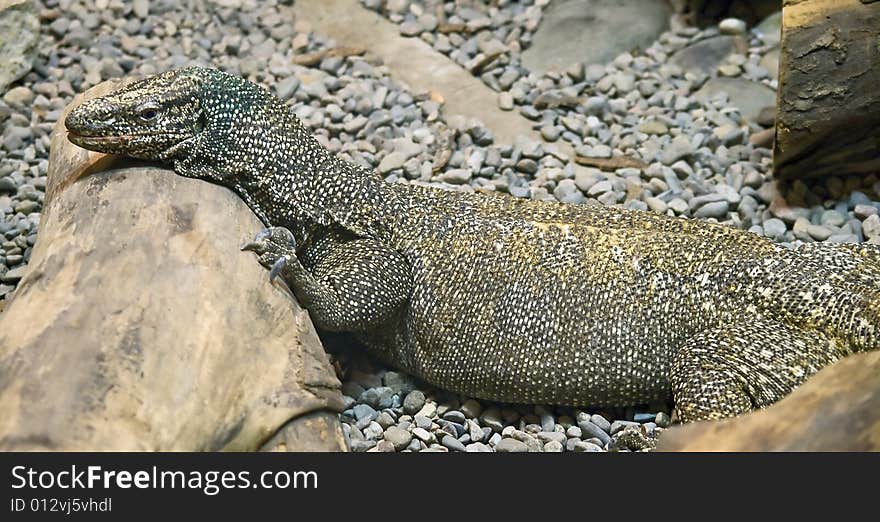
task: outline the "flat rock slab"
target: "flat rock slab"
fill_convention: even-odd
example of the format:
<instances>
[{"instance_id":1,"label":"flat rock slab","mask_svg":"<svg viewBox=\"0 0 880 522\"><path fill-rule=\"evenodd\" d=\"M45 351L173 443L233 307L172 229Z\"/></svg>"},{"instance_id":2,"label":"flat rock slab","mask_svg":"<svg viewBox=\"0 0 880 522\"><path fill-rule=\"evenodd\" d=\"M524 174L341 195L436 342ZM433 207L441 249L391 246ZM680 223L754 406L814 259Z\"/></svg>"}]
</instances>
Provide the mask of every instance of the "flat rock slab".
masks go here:
<instances>
[{"instance_id":1,"label":"flat rock slab","mask_svg":"<svg viewBox=\"0 0 880 522\"><path fill-rule=\"evenodd\" d=\"M752 412L738 418L673 427L659 438L658 451L880 451L880 351L853 355L823 369L787 397L766 409Z\"/></svg>"},{"instance_id":2,"label":"flat rock slab","mask_svg":"<svg viewBox=\"0 0 880 522\"><path fill-rule=\"evenodd\" d=\"M726 93L730 101L730 105L738 108L743 116L749 121L756 122L763 108L776 106L776 93L767 86L742 78L730 78L720 77L711 79L704 84L693 96L701 100L709 100L722 93Z\"/></svg>"},{"instance_id":3,"label":"flat rock slab","mask_svg":"<svg viewBox=\"0 0 880 522\"><path fill-rule=\"evenodd\" d=\"M25 75L31 68L37 53L37 47L40 26L37 14L37 9L33 0L0 0L0 96L5 92L9 84Z\"/></svg>"},{"instance_id":4,"label":"flat rock slab","mask_svg":"<svg viewBox=\"0 0 880 522\"><path fill-rule=\"evenodd\" d=\"M444 112L447 117L456 116L478 120L492 131L496 143L512 145L523 140L543 142L542 136L532 128L533 123L514 111L503 111L498 108L498 94L455 62L432 48L420 39L401 36L398 26L364 7L357 0L297 0L294 6L297 21L320 35L334 39L339 46L362 48L370 55L381 59L392 78L415 90L438 94L444 99ZM545 145L545 149L555 149L561 154L574 159L574 149L566 142L560 141ZM575 165L575 172L583 168Z\"/></svg>"},{"instance_id":5,"label":"flat rock slab","mask_svg":"<svg viewBox=\"0 0 880 522\"><path fill-rule=\"evenodd\" d=\"M227 189L152 166L114 166L112 157L86 151L66 141L62 115L53 133L46 200L40 226L40 237L14 298L0 318L0 450L168 450L345 449L345 445L335 412L342 408L340 386L308 316L283 289L270 284L266 272L249 253L238 249L263 226L238 197ZM89 92L96 96L118 87L118 83L104 83Z\"/></svg>"},{"instance_id":6,"label":"flat rock slab","mask_svg":"<svg viewBox=\"0 0 880 522\"><path fill-rule=\"evenodd\" d=\"M296 19L300 23L304 22L316 33L335 39L338 45L365 48L369 54L379 57L388 68L391 77L418 91L430 91L441 95L444 100L444 111L449 115L458 115L479 120L491 129L497 141L512 144L521 136L540 141L540 135L533 131L529 121L515 113L497 110L497 93L450 59L434 50L425 42L417 38L401 37L398 26L379 15L366 9L355 0L298 0L295 4Z\"/></svg>"},{"instance_id":7,"label":"flat rock slab","mask_svg":"<svg viewBox=\"0 0 880 522\"><path fill-rule=\"evenodd\" d=\"M522 59L524 65L533 71L543 73L549 70L561 71L576 63L607 63L622 53L646 48L655 42L659 35L668 28L668 21L672 13L668 0L563 0L551 2L544 11L541 22L533 38L531 46L523 52Z\"/></svg>"},{"instance_id":8,"label":"flat rock slab","mask_svg":"<svg viewBox=\"0 0 880 522\"><path fill-rule=\"evenodd\" d=\"M716 71L720 65L726 62L729 56L735 53L745 54L748 49L748 42L740 36L720 35L695 42L674 54L671 58L671 63L680 67L686 71L699 71L710 75Z\"/></svg>"}]
</instances>

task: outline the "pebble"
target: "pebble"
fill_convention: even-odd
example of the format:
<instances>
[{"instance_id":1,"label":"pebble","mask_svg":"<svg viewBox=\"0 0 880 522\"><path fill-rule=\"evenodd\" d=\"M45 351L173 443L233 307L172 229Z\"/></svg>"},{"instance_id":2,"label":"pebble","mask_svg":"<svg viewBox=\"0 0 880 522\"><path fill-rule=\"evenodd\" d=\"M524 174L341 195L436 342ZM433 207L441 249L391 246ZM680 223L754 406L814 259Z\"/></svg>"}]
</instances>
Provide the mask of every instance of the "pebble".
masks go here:
<instances>
[{"instance_id":1,"label":"pebble","mask_svg":"<svg viewBox=\"0 0 880 522\"><path fill-rule=\"evenodd\" d=\"M403 408L405 413L412 415L420 411L425 404L425 396L420 390L415 390L409 393L408 393L403 402Z\"/></svg>"},{"instance_id":2,"label":"pebble","mask_svg":"<svg viewBox=\"0 0 880 522\"><path fill-rule=\"evenodd\" d=\"M735 18L726 18L721 21L718 26L719 30L722 34L733 35L739 35L745 33L747 27L745 21Z\"/></svg>"},{"instance_id":3,"label":"pebble","mask_svg":"<svg viewBox=\"0 0 880 522\"><path fill-rule=\"evenodd\" d=\"M694 217L699 218L713 218L720 219L725 218L729 210L729 203L726 201L717 201L713 202L707 203L699 207L694 213Z\"/></svg>"},{"instance_id":4,"label":"pebble","mask_svg":"<svg viewBox=\"0 0 880 522\"><path fill-rule=\"evenodd\" d=\"M436 442L436 436L432 433L425 429L420 427L417 427L412 430L412 435L422 441L428 444Z\"/></svg>"},{"instance_id":5,"label":"pebble","mask_svg":"<svg viewBox=\"0 0 880 522\"><path fill-rule=\"evenodd\" d=\"M445 447L452 451L465 452L468 450L463 443L454 437L447 435L441 439L441 444Z\"/></svg>"},{"instance_id":6,"label":"pebble","mask_svg":"<svg viewBox=\"0 0 880 522\"><path fill-rule=\"evenodd\" d=\"M395 426L390 426L384 433L384 440L388 441L392 443L396 451L401 451L407 447L412 440L412 434L408 431Z\"/></svg>"},{"instance_id":7,"label":"pebble","mask_svg":"<svg viewBox=\"0 0 880 522\"><path fill-rule=\"evenodd\" d=\"M589 420L579 421L578 426L582 432L584 437L595 437L602 441L602 445L608 444L611 439L608 433L607 433L601 428Z\"/></svg>"},{"instance_id":8,"label":"pebble","mask_svg":"<svg viewBox=\"0 0 880 522\"><path fill-rule=\"evenodd\" d=\"M571 451L578 452L600 452L604 451L602 447L598 445L588 441L575 441L572 446Z\"/></svg>"},{"instance_id":9,"label":"pebble","mask_svg":"<svg viewBox=\"0 0 880 522\"><path fill-rule=\"evenodd\" d=\"M514 107L514 100L512 94L506 91L499 93L498 98L498 104L499 108L506 111L511 111Z\"/></svg>"},{"instance_id":10,"label":"pebble","mask_svg":"<svg viewBox=\"0 0 880 522\"><path fill-rule=\"evenodd\" d=\"M478 418L482 412L482 407L479 402L473 399L468 399L461 405L460 410L468 419Z\"/></svg>"},{"instance_id":11,"label":"pebble","mask_svg":"<svg viewBox=\"0 0 880 522\"><path fill-rule=\"evenodd\" d=\"M777 218L771 218L764 221L763 226L764 235L771 238L781 241L784 237L787 228L784 222Z\"/></svg>"},{"instance_id":12,"label":"pebble","mask_svg":"<svg viewBox=\"0 0 880 522\"><path fill-rule=\"evenodd\" d=\"M495 447L495 451L500 452L528 452L529 450L528 446L524 443L518 440L511 438L503 438Z\"/></svg>"}]
</instances>

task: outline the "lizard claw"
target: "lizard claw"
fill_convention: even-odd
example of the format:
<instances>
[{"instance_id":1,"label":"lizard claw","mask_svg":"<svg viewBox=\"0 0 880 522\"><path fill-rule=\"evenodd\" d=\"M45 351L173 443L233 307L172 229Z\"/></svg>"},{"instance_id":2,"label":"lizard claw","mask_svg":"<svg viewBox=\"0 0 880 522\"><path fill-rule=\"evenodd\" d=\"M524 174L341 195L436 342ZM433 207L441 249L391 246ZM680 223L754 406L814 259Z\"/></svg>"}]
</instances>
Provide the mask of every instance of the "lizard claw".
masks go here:
<instances>
[{"instance_id":1,"label":"lizard claw","mask_svg":"<svg viewBox=\"0 0 880 522\"><path fill-rule=\"evenodd\" d=\"M289 257L285 255L278 258L272 266L270 270L269 277L270 284L271 282L272 284L286 265Z\"/></svg>"},{"instance_id":2,"label":"lizard claw","mask_svg":"<svg viewBox=\"0 0 880 522\"><path fill-rule=\"evenodd\" d=\"M241 246L240 249L242 251L248 251L257 252L262 249L264 245L257 241L250 241Z\"/></svg>"},{"instance_id":3,"label":"lizard claw","mask_svg":"<svg viewBox=\"0 0 880 522\"><path fill-rule=\"evenodd\" d=\"M294 235L287 229L283 227L271 227L262 230L255 235L254 239L246 243L240 247L240 251L251 251L261 255L273 246L287 247L291 250L296 250L296 241Z\"/></svg>"}]
</instances>

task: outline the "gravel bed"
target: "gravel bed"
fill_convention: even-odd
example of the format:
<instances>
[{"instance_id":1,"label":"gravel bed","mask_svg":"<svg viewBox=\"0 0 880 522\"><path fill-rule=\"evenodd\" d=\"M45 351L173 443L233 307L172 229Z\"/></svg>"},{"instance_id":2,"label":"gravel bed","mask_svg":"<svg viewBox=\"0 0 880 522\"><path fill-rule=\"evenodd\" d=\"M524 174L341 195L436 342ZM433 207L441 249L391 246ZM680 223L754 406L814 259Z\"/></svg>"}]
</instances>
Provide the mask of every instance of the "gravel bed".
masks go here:
<instances>
[{"instance_id":1,"label":"gravel bed","mask_svg":"<svg viewBox=\"0 0 880 522\"><path fill-rule=\"evenodd\" d=\"M741 79L772 92L776 85L766 61L774 46L762 35L731 22L703 30L683 28L667 32L642 53L623 53L608 64L574 64L563 72L538 75L522 67L519 56L539 24L546 1L502 2L491 8L479 2L456 11L453 2L362 1L400 24L402 34L423 39L497 90L499 110L518 110L546 140L497 145L490 129L471 119L445 116L441 105L425 92L413 92L391 80L385 67L370 56L324 57L311 66L296 65L294 57L334 47L332 40L298 31L288 2L246 0L215 2L193 0L185 10L172 1L48 0L36 3L43 33L34 69L5 93L0 102L0 304L13 293L36 241L45 186L50 130L75 94L103 80L131 74L145 75L191 64L212 65L274 88L325 146L352 161L377 169L389 182L434 184L453 190L500 191L519 197L583 204L613 205L718 222L759 233L792 247L816 241L880 243L880 182L876 175L776 185L771 178L771 153L764 128L731 104L724 92L711 88L716 80ZM601 411L497 404L441 391L385 367L352 349L338 350L347 407L341 418L354 451L634 451L650 449L650 441L672 422L667 403ZM748 44L708 71L687 69L682 50L718 45L730 34L741 35ZM582 164L617 158L633 158L645 165L608 171L593 167L578 168L553 142L572 143Z\"/></svg>"}]
</instances>

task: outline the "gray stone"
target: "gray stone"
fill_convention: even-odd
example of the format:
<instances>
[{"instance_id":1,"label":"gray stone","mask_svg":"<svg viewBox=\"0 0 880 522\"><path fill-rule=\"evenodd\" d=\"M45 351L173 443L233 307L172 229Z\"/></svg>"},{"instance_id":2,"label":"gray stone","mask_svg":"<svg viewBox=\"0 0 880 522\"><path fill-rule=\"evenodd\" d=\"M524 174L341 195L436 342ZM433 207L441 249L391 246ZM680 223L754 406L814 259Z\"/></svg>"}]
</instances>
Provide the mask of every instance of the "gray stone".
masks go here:
<instances>
[{"instance_id":1,"label":"gray stone","mask_svg":"<svg viewBox=\"0 0 880 522\"><path fill-rule=\"evenodd\" d=\"M437 408L435 404L431 402L426 402L420 410L415 415L420 415L425 417L432 418L436 415L436 410Z\"/></svg>"},{"instance_id":2,"label":"gray stone","mask_svg":"<svg viewBox=\"0 0 880 522\"><path fill-rule=\"evenodd\" d=\"M607 433L610 433L611 425L609 421L606 418L599 414L594 414L589 416L589 420L594 424L600 428Z\"/></svg>"},{"instance_id":3,"label":"gray stone","mask_svg":"<svg viewBox=\"0 0 880 522\"><path fill-rule=\"evenodd\" d=\"M854 206L853 212L856 218L863 220L869 217L869 216L878 214L878 208L872 205L859 204ZM2 187L0 187L0 191L2 191ZM0 180L1 183L4 180Z\"/></svg>"},{"instance_id":4,"label":"gray stone","mask_svg":"<svg viewBox=\"0 0 880 522\"><path fill-rule=\"evenodd\" d=\"M689 138L683 134L675 137L671 143L666 148L663 152L660 159L663 164L670 165L683 158L689 157L694 153L694 149Z\"/></svg>"},{"instance_id":5,"label":"gray stone","mask_svg":"<svg viewBox=\"0 0 880 522\"><path fill-rule=\"evenodd\" d=\"M767 71L769 77L774 80L778 80L778 75L780 52L778 47L767 52L760 61L760 66Z\"/></svg>"},{"instance_id":6,"label":"gray stone","mask_svg":"<svg viewBox=\"0 0 880 522\"><path fill-rule=\"evenodd\" d=\"M663 428L668 427L671 423L671 418L667 413L663 412L658 412L656 416L655 421L658 427Z\"/></svg>"},{"instance_id":7,"label":"gray stone","mask_svg":"<svg viewBox=\"0 0 880 522\"><path fill-rule=\"evenodd\" d=\"M379 174L386 175L392 171L403 167L403 165L407 158L404 153L397 151L393 151L383 158L378 167Z\"/></svg>"},{"instance_id":8,"label":"gray stone","mask_svg":"<svg viewBox=\"0 0 880 522\"><path fill-rule=\"evenodd\" d=\"M494 407L488 409L481 414L480 419L482 424L492 429L493 431L500 432L504 427L501 417L501 411Z\"/></svg>"},{"instance_id":9,"label":"gray stone","mask_svg":"<svg viewBox=\"0 0 880 522\"><path fill-rule=\"evenodd\" d=\"M412 435L427 444L430 444L436 442L436 435L423 428L417 427L412 430Z\"/></svg>"},{"instance_id":10,"label":"gray stone","mask_svg":"<svg viewBox=\"0 0 880 522\"><path fill-rule=\"evenodd\" d=\"M414 422L416 426L426 430L430 430L432 423L432 419L423 415L418 415L418 414L414 416Z\"/></svg>"},{"instance_id":11,"label":"gray stone","mask_svg":"<svg viewBox=\"0 0 880 522\"><path fill-rule=\"evenodd\" d=\"M351 448L352 452L365 452L376 446L377 442L373 440L351 440Z\"/></svg>"},{"instance_id":12,"label":"gray stone","mask_svg":"<svg viewBox=\"0 0 880 522\"><path fill-rule=\"evenodd\" d=\"M32 90L24 86L17 86L7 91L3 97L3 101L12 106L25 106L31 103L35 96Z\"/></svg>"},{"instance_id":13,"label":"gray stone","mask_svg":"<svg viewBox=\"0 0 880 522\"><path fill-rule=\"evenodd\" d=\"M562 452L564 448L564 443L558 441L552 440L554 441L549 441L544 444L543 449L544 452Z\"/></svg>"},{"instance_id":14,"label":"gray stone","mask_svg":"<svg viewBox=\"0 0 880 522\"><path fill-rule=\"evenodd\" d=\"M132 5L132 10L136 16L142 19L146 18L149 14L149 0L133 0Z\"/></svg>"},{"instance_id":15,"label":"gray stone","mask_svg":"<svg viewBox=\"0 0 880 522\"><path fill-rule=\"evenodd\" d=\"M376 440L383 433L383 429L381 425L374 421L373 421L362 431L365 437L370 440Z\"/></svg>"},{"instance_id":16,"label":"gray stone","mask_svg":"<svg viewBox=\"0 0 880 522\"><path fill-rule=\"evenodd\" d=\"M560 444L564 444L567 438L565 433L559 432L550 432L542 431L537 434L537 439L543 443L550 441L556 441L560 443Z\"/></svg>"},{"instance_id":17,"label":"gray stone","mask_svg":"<svg viewBox=\"0 0 880 522\"><path fill-rule=\"evenodd\" d=\"M441 440L441 444L445 447L452 451L464 452L468 451L464 444L454 437L449 435L445 435Z\"/></svg>"},{"instance_id":18,"label":"gray stone","mask_svg":"<svg viewBox=\"0 0 880 522\"><path fill-rule=\"evenodd\" d=\"M455 410L450 410L442 414L442 419L446 420L460 424L464 424L466 417L461 411Z\"/></svg>"},{"instance_id":19,"label":"gray stone","mask_svg":"<svg viewBox=\"0 0 880 522\"><path fill-rule=\"evenodd\" d=\"M764 221L763 226L764 235L777 240L782 240L787 230L785 223L781 220L777 218L771 218Z\"/></svg>"},{"instance_id":20,"label":"gray stone","mask_svg":"<svg viewBox=\"0 0 880 522\"><path fill-rule=\"evenodd\" d=\"M395 452L396 450L393 444L388 441L384 440L379 440L374 448L370 449L366 451L373 452L375 451L380 452Z\"/></svg>"},{"instance_id":21,"label":"gray stone","mask_svg":"<svg viewBox=\"0 0 880 522\"><path fill-rule=\"evenodd\" d=\"M698 71L708 75L716 71L718 67L724 63L731 54L747 52L748 44L742 37L725 35L705 39L695 43L679 51L672 56L670 63L677 66L686 71Z\"/></svg>"},{"instance_id":22,"label":"gray stone","mask_svg":"<svg viewBox=\"0 0 880 522\"><path fill-rule=\"evenodd\" d=\"M496 452L528 452L529 450L528 446L524 443L518 440L511 438L505 438L496 444L495 449Z\"/></svg>"},{"instance_id":23,"label":"gray stone","mask_svg":"<svg viewBox=\"0 0 880 522\"><path fill-rule=\"evenodd\" d=\"M603 452L603 448L591 442L587 441L575 441L572 445L571 451L578 452Z\"/></svg>"},{"instance_id":24,"label":"gray stone","mask_svg":"<svg viewBox=\"0 0 880 522\"><path fill-rule=\"evenodd\" d=\"M782 11L777 11L777 12L767 17L754 28L756 34L768 45L774 45L779 43L781 39Z\"/></svg>"},{"instance_id":25,"label":"gray stone","mask_svg":"<svg viewBox=\"0 0 880 522\"><path fill-rule=\"evenodd\" d=\"M639 423L634 422L630 421L619 420L615 420L611 425L610 431L611 435L615 435L619 431L629 426L634 426L638 427Z\"/></svg>"},{"instance_id":26,"label":"gray stone","mask_svg":"<svg viewBox=\"0 0 880 522\"><path fill-rule=\"evenodd\" d=\"M639 131L651 135L665 135L668 131L668 127L664 123L657 120L649 120L642 123L639 127Z\"/></svg>"},{"instance_id":27,"label":"gray stone","mask_svg":"<svg viewBox=\"0 0 880 522\"><path fill-rule=\"evenodd\" d=\"M471 171L468 169L451 169L442 173L438 178L441 181L452 184L466 184L471 178Z\"/></svg>"},{"instance_id":28,"label":"gray stone","mask_svg":"<svg viewBox=\"0 0 880 522\"><path fill-rule=\"evenodd\" d=\"M460 411L469 419L473 419L479 417L482 411L482 407L479 402L473 399L469 399L461 404Z\"/></svg>"},{"instance_id":29,"label":"gray stone","mask_svg":"<svg viewBox=\"0 0 880 522\"><path fill-rule=\"evenodd\" d=\"M364 404L358 404L353 407L355 418L359 421L365 419L374 420L378 416L378 412L375 411L375 409L368 405Z\"/></svg>"},{"instance_id":30,"label":"gray stone","mask_svg":"<svg viewBox=\"0 0 880 522\"><path fill-rule=\"evenodd\" d=\"M415 21L404 21L400 26L400 33L404 36L417 36L423 31L423 27L419 23Z\"/></svg>"},{"instance_id":31,"label":"gray stone","mask_svg":"<svg viewBox=\"0 0 880 522\"><path fill-rule=\"evenodd\" d=\"M766 107L775 105L776 99L776 93L770 88L758 83L742 78L713 78L708 81L694 94L695 98L705 102L722 93L726 93L732 106L739 108L743 117L750 121L757 121L762 109Z\"/></svg>"},{"instance_id":32,"label":"gray stone","mask_svg":"<svg viewBox=\"0 0 880 522\"><path fill-rule=\"evenodd\" d=\"M31 68L36 57L40 26L37 14L37 8L33 0L11 0L1 3L0 14L0 92L5 92L9 84L24 76Z\"/></svg>"},{"instance_id":33,"label":"gray stone","mask_svg":"<svg viewBox=\"0 0 880 522\"><path fill-rule=\"evenodd\" d=\"M739 35L745 33L746 29L746 22L740 19L734 18L728 18L721 21L718 26L721 33L728 35Z\"/></svg>"},{"instance_id":34,"label":"gray stone","mask_svg":"<svg viewBox=\"0 0 880 522\"><path fill-rule=\"evenodd\" d=\"M729 210L729 203L726 201L716 201L707 203L698 208L694 213L694 217L699 218L711 218L722 219L726 217Z\"/></svg>"},{"instance_id":35,"label":"gray stone","mask_svg":"<svg viewBox=\"0 0 880 522\"><path fill-rule=\"evenodd\" d=\"M619 0L612 2L601 0L560 0L551 3L543 12L540 26L533 36L531 45L522 55L523 64L529 69L540 74L549 70L564 71L574 63L605 63L618 55L636 48L644 49L650 46L666 28L671 11L668 3L664 0Z\"/></svg>"},{"instance_id":36,"label":"gray stone","mask_svg":"<svg viewBox=\"0 0 880 522\"><path fill-rule=\"evenodd\" d=\"M584 437L595 437L601 440L603 444L607 444L611 439L607 432L589 420L578 421L578 426L582 431Z\"/></svg>"},{"instance_id":37,"label":"gray stone","mask_svg":"<svg viewBox=\"0 0 880 522\"><path fill-rule=\"evenodd\" d=\"M377 423L384 429L386 430L390 427L394 425L395 422L393 417L388 412L382 411L384 412L380 412L375 421Z\"/></svg>"},{"instance_id":38,"label":"gray stone","mask_svg":"<svg viewBox=\"0 0 880 522\"><path fill-rule=\"evenodd\" d=\"M413 415L420 411L425 404L425 396L420 390L415 390L409 393L408 393L403 402L404 412L410 415Z\"/></svg>"},{"instance_id":39,"label":"gray stone","mask_svg":"<svg viewBox=\"0 0 880 522\"><path fill-rule=\"evenodd\" d=\"M278 82L275 87L277 96L283 100L286 100L293 96L300 84L300 80L295 76L290 76L283 79ZM365 118L363 123L366 123Z\"/></svg>"},{"instance_id":40,"label":"gray stone","mask_svg":"<svg viewBox=\"0 0 880 522\"><path fill-rule=\"evenodd\" d=\"M0 275L0 282L5 283L16 283L23 277L26 272L26 266L23 265L9 270L4 274ZM13 257L12 255L7 257Z\"/></svg>"},{"instance_id":41,"label":"gray stone","mask_svg":"<svg viewBox=\"0 0 880 522\"><path fill-rule=\"evenodd\" d=\"M514 99L510 92L505 91L498 94L498 105L500 109L507 111L514 109Z\"/></svg>"},{"instance_id":42,"label":"gray stone","mask_svg":"<svg viewBox=\"0 0 880 522\"><path fill-rule=\"evenodd\" d=\"M865 236L871 239L875 239L880 238L880 216L877 214L872 214L865 219L862 223L862 230Z\"/></svg>"},{"instance_id":43,"label":"gray stone","mask_svg":"<svg viewBox=\"0 0 880 522\"><path fill-rule=\"evenodd\" d=\"M811 224L807 228L807 233L814 239L818 241L824 241L828 239L832 234L832 230L827 227L820 225Z\"/></svg>"},{"instance_id":44,"label":"gray stone","mask_svg":"<svg viewBox=\"0 0 880 522\"><path fill-rule=\"evenodd\" d=\"M390 426L384 433L384 440L391 442L394 446L395 450L400 451L406 448L412 442L412 434L408 431L395 426Z\"/></svg>"}]
</instances>

